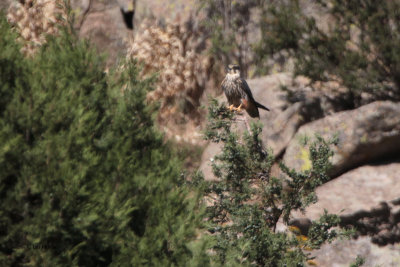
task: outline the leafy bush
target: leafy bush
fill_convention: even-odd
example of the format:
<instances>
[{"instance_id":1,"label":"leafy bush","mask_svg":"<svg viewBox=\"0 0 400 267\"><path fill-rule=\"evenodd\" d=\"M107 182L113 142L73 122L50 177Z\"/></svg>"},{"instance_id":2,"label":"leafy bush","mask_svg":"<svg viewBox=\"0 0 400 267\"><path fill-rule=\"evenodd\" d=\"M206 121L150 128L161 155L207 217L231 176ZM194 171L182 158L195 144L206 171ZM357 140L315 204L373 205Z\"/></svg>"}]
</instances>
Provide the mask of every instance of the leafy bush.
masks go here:
<instances>
[{"instance_id":1,"label":"leafy bush","mask_svg":"<svg viewBox=\"0 0 400 267\"><path fill-rule=\"evenodd\" d=\"M279 166L286 178L271 177L271 168L274 161L271 151L265 149L260 139L261 127L256 124L252 124L250 133L245 133L242 137L232 130L233 113L229 111L223 106L214 101L210 107L209 112L210 116L206 134L207 139L216 142L222 142L223 146L221 154L214 157L213 164L213 172L219 181L205 182L204 189L208 197L207 217L214 242L213 249L216 255L215 261L219 264L230 266L302 266L306 261L311 259L306 250L319 248L321 244L332 240L338 236L346 233L331 229L339 224L338 216L325 213L319 220L312 222L307 236L300 234L296 235L285 232L278 232L276 228L279 220L288 225L291 221L291 211L302 210L310 204L317 201L315 193L316 187L329 180L327 173L330 166L329 159L333 154L329 146L336 141L327 142L319 137L310 145L310 159L312 163L312 168L304 172L298 172L287 167L282 161Z\"/></svg>"},{"instance_id":2,"label":"leafy bush","mask_svg":"<svg viewBox=\"0 0 400 267\"><path fill-rule=\"evenodd\" d=\"M125 71L105 74L103 60L89 46L61 28L59 37L49 37L46 43L30 58L22 57L16 36L2 15L0 21L0 154L0 261L2 266L104 266L108 265L125 266L167 266L171 265L190 266L208 263L201 245L196 239L201 213L197 194L186 187L180 171L180 163L153 125L154 107L146 103L146 94L152 87L151 80L138 80L138 69L134 62L127 62Z\"/></svg>"}]
</instances>

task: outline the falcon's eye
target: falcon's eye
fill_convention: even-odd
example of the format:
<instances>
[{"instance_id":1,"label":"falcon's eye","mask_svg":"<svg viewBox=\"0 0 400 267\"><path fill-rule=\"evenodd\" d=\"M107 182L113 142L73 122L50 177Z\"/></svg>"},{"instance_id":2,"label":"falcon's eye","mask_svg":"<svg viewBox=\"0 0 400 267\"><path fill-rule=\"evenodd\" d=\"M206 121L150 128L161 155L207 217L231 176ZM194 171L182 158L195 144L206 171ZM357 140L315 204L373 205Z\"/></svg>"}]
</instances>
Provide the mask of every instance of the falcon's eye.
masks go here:
<instances>
[{"instance_id":1,"label":"falcon's eye","mask_svg":"<svg viewBox=\"0 0 400 267\"><path fill-rule=\"evenodd\" d=\"M230 70L236 70L234 71L239 70L240 72L240 67L237 65L229 65L227 69Z\"/></svg>"}]
</instances>

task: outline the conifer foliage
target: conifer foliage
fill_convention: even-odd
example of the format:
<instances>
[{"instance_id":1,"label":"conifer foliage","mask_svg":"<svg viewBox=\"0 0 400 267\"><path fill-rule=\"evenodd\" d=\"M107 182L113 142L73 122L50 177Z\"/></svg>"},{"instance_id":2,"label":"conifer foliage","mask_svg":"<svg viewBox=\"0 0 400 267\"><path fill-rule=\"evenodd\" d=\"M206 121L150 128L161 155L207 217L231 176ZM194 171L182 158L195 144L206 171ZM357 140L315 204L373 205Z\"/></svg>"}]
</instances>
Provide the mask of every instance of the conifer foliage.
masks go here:
<instances>
[{"instance_id":1,"label":"conifer foliage","mask_svg":"<svg viewBox=\"0 0 400 267\"><path fill-rule=\"evenodd\" d=\"M285 175L285 179L271 176L271 166L275 160L271 152L263 146L260 137L261 129L260 125L252 124L250 133L245 132L243 136L234 131L233 123L235 115L214 100L209 109L210 116L206 134L208 140L222 143L222 153L213 158L213 171L218 180L205 183L204 188L209 204L207 208L207 219L210 224L209 229L214 241L213 248L216 255L216 262L224 266L303 266L307 260L311 259L307 251L319 248L321 244L330 241L347 232L331 229L339 224L339 216L325 213L319 220L312 222L307 234L293 234L277 231L278 220L288 225L291 218L291 211L302 210L308 205L317 201L315 193L316 187L329 179L326 173L330 166L329 159L333 155L330 146L335 140L328 142L319 137L310 144L310 159L312 163L312 168L301 173L289 168L281 161L280 168Z\"/></svg>"},{"instance_id":2,"label":"conifer foliage","mask_svg":"<svg viewBox=\"0 0 400 267\"><path fill-rule=\"evenodd\" d=\"M79 41L69 30L63 29L58 37L50 37L32 58L22 57L16 36L3 15L0 20L0 236L0 261L2 266L169 266L194 266L202 250L193 251L200 213L197 204L196 194L189 192L180 173L180 164L153 126L154 108L145 102L147 92L151 89L151 80L138 80L138 70L134 62L128 62L124 71L105 73L103 61L86 43Z\"/></svg>"}]
</instances>

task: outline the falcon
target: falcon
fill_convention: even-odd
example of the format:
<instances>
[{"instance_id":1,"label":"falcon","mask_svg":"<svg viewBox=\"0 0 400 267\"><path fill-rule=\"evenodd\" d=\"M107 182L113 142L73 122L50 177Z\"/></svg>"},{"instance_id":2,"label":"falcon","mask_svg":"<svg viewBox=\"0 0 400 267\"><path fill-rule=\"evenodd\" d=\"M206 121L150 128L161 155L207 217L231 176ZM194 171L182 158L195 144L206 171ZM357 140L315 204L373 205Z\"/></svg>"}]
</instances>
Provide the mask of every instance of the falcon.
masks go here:
<instances>
[{"instance_id":1,"label":"falcon","mask_svg":"<svg viewBox=\"0 0 400 267\"><path fill-rule=\"evenodd\" d=\"M240 75L240 67L235 64L230 64L227 69L227 73L221 85L224 92L230 105L229 108L231 110L241 111L241 108L244 108L250 117L255 117L259 118L259 113L258 108L260 108L269 111L269 109L260 103L256 102L249 87L247 83Z\"/></svg>"}]
</instances>

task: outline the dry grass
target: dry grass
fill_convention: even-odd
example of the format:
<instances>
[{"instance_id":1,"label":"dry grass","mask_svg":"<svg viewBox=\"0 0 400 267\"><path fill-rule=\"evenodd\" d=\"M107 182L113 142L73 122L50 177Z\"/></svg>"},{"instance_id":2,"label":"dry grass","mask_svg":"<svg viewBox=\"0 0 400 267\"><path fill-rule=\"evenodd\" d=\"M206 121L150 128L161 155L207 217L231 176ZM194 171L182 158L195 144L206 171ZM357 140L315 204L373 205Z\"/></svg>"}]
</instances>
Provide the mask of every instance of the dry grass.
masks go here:
<instances>
[{"instance_id":1,"label":"dry grass","mask_svg":"<svg viewBox=\"0 0 400 267\"><path fill-rule=\"evenodd\" d=\"M201 52L206 50L205 38L202 38L203 34L200 28L195 25L194 20L191 18L183 23L166 23L164 27L157 24L158 23L148 21L143 23L130 45L128 56L134 58L140 62L143 66L142 75L144 77L157 73L157 78L156 89L148 94L147 100L151 102L155 101L160 103L159 122L162 127L169 136L175 136L176 140L184 138L185 142L193 143L193 140L182 135L189 128L193 129L200 123L201 119L200 100L207 85L212 68L212 59Z\"/></svg>"},{"instance_id":2,"label":"dry grass","mask_svg":"<svg viewBox=\"0 0 400 267\"><path fill-rule=\"evenodd\" d=\"M62 0L24 0L26 1L14 2L8 10L7 18L10 24L14 26L20 35L20 39L24 45L22 49L22 52L27 55L32 55L36 50L40 46L46 41L46 35L52 35L58 33L58 26L66 23L66 18L67 16L65 7Z\"/></svg>"}]
</instances>

